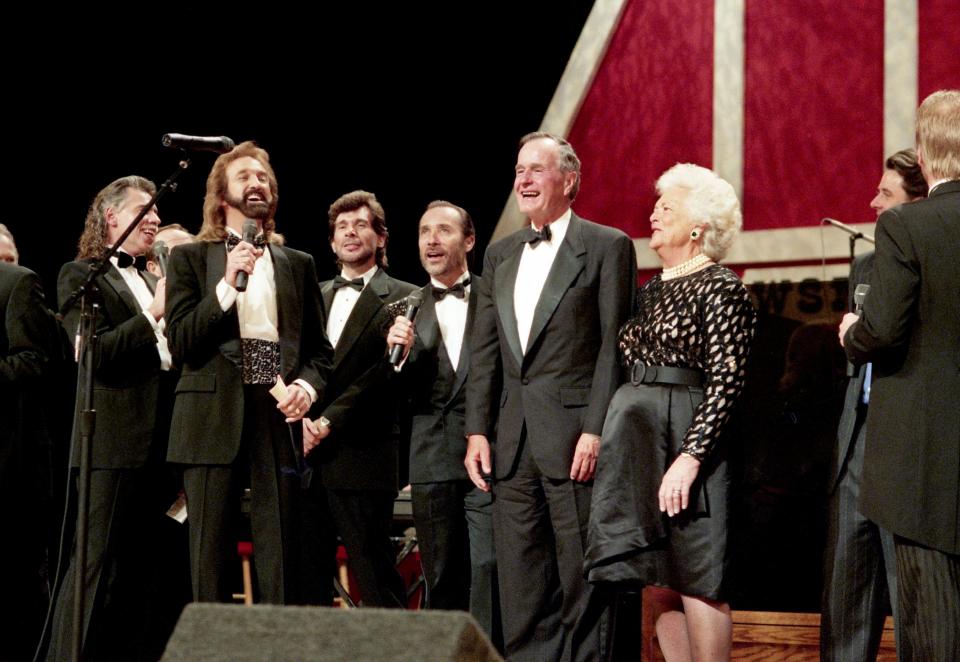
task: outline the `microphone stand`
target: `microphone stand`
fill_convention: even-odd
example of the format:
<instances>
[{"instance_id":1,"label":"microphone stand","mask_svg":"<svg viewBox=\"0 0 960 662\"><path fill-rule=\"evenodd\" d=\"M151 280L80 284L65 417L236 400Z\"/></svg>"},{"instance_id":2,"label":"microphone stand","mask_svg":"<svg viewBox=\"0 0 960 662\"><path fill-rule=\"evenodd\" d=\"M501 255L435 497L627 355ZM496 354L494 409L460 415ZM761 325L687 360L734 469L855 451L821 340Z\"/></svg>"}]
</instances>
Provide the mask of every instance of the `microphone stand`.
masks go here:
<instances>
[{"instance_id":1,"label":"microphone stand","mask_svg":"<svg viewBox=\"0 0 960 662\"><path fill-rule=\"evenodd\" d=\"M857 239L862 239L871 244L875 244L875 239L871 236L863 233L851 226L831 218L824 218L820 221L821 225L828 224L849 234L849 243L850 261L853 262L855 255L855 247Z\"/></svg>"},{"instance_id":2,"label":"microphone stand","mask_svg":"<svg viewBox=\"0 0 960 662\"><path fill-rule=\"evenodd\" d=\"M83 394L83 407L79 414L79 420L75 428L79 428L80 448L78 483L78 509L75 546L75 581L71 661L80 662L84 635L87 551L88 543L89 488L91 469L92 442L96 421L96 412L93 407L93 386L98 338L96 330L100 305L94 301L100 296L95 280L107 272L112 266L110 259L139 225L143 218L168 191L176 190L176 180L190 165L190 159L184 155L177 168L162 184L145 207L141 210L119 238L107 251L103 258L90 264L90 271L85 280L66 300L57 313L57 318L62 322L66 313L80 301L81 317L79 347L84 372L82 380L78 374L78 387Z\"/></svg>"}]
</instances>

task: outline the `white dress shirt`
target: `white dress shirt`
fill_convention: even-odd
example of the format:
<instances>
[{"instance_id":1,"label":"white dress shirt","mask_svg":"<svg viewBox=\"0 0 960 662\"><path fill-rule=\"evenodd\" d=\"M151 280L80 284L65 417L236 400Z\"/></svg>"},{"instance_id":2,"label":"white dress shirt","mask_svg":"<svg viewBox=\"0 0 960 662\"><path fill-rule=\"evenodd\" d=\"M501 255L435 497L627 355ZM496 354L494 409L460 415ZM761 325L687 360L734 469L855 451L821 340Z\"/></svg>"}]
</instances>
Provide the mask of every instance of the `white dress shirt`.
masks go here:
<instances>
[{"instance_id":1,"label":"white dress shirt","mask_svg":"<svg viewBox=\"0 0 960 662\"><path fill-rule=\"evenodd\" d=\"M335 349L353 309L362 293L349 286L345 286L336 290L331 304L326 331L331 344ZM378 267L376 265L362 275L365 288L377 271Z\"/></svg>"},{"instance_id":2,"label":"white dress shirt","mask_svg":"<svg viewBox=\"0 0 960 662\"><path fill-rule=\"evenodd\" d=\"M526 353L535 310L555 258L568 228L572 210L568 209L561 217L549 224L552 238L548 241L540 241L535 248L527 243L523 249L518 269L514 292L514 308L522 351Z\"/></svg>"},{"instance_id":3,"label":"white dress shirt","mask_svg":"<svg viewBox=\"0 0 960 662\"><path fill-rule=\"evenodd\" d=\"M269 246L264 246L262 255L255 261L253 272L249 275L246 291L241 293L227 283L224 276L216 286L216 294L222 310L226 311L236 302L240 334L241 338L279 342L279 332L275 275L271 251ZM306 380L298 379L293 382L303 387L315 403L317 396L316 390ZM239 237L239 233L228 227L226 231Z\"/></svg>"},{"instance_id":4,"label":"white dress shirt","mask_svg":"<svg viewBox=\"0 0 960 662\"><path fill-rule=\"evenodd\" d=\"M454 370L457 370L466 327L471 284L465 285L465 295L463 299L448 294L442 300L435 302L435 308L439 330L451 364ZM447 287L432 277L430 283L435 287L444 288ZM469 272L465 272L457 280L454 285L469 278Z\"/></svg>"},{"instance_id":5,"label":"white dress shirt","mask_svg":"<svg viewBox=\"0 0 960 662\"><path fill-rule=\"evenodd\" d=\"M133 294L140 307L142 313L148 320L157 338L157 350L160 358L161 370L168 371L172 364L172 358L164 332L165 324L163 318L158 322L148 310L155 297L146 282L137 269L133 265L123 268L118 267L118 259L115 255L110 258L112 265L120 274L126 284Z\"/></svg>"}]
</instances>

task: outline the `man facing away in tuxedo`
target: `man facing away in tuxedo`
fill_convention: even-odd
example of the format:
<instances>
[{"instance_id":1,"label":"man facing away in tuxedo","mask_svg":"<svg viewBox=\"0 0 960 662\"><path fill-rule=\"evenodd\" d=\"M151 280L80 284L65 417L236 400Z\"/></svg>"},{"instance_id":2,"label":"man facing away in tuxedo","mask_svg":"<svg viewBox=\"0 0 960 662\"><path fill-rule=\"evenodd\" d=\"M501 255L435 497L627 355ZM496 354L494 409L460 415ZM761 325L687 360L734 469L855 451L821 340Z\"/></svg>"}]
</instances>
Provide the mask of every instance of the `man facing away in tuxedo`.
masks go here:
<instances>
[{"instance_id":1,"label":"man facing away in tuxedo","mask_svg":"<svg viewBox=\"0 0 960 662\"><path fill-rule=\"evenodd\" d=\"M523 137L515 169L514 193L520 210L531 224L490 246L486 253L473 331L465 426L468 442L465 464L473 483L484 492L491 489L486 480L493 476L493 521L506 654L513 660L586 660L607 657L607 605L584 579L582 565L592 485L606 408L620 381L616 344L618 331L630 315L637 278L633 243L623 232L579 218L570 208L580 185L580 162L571 145L561 138L540 132Z\"/></svg>"},{"instance_id":2,"label":"man facing away in tuxedo","mask_svg":"<svg viewBox=\"0 0 960 662\"><path fill-rule=\"evenodd\" d=\"M863 462L870 383L867 377L872 368L858 369L849 381L837 436L836 454L829 483L830 499L824 567L820 645L822 660L874 660L878 651L888 604L892 609L897 626L896 573L893 536L860 513L857 505ZM878 217L888 209L925 197L928 189L913 149L904 149L886 158L885 168L870 206ZM851 266L849 281L850 300L858 286L869 283L875 253L871 251L855 258Z\"/></svg>"},{"instance_id":3,"label":"man facing away in tuxedo","mask_svg":"<svg viewBox=\"0 0 960 662\"><path fill-rule=\"evenodd\" d=\"M190 538L190 553L194 600L230 602L242 497L245 488L250 487L250 526L254 548L254 567L260 601L280 604L298 601L298 503L300 484L299 440L289 423L298 423L323 390L332 352L322 332L319 291L313 259L309 255L275 243L278 184L267 152L249 140L217 158L208 177L199 241L182 245L170 253L168 273L167 331L173 355L182 368L175 401L168 460L183 465ZM241 236L247 219L257 226L252 243ZM286 389L270 394L280 377Z\"/></svg>"},{"instance_id":4,"label":"man facing away in tuxedo","mask_svg":"<svg viewBox=\"0 0 960 662\"><path fill-rule=\"evenodd\" d=\"M406 605L406 590L395 566L395 554L389 537L398 485L398 395L389 385L392 369L386 359L386 332L392 320L388 305L408 295L416 287L388 276L386 250L388 235L383 207L373 193L355 190L338 198L328 209L329 241L341 270L336 278L321 284L324 324L313 333L326 332L334 348L332 367L323 396L303 423L304 451L315 471L307 491L304 518L304 563L320 564L306 569L309 601L326 603L326 587L335 546L330 524L342 540L359 587L363 606L401 607Z\"/></svg>"},{"instance_id":5,"label":"man facing away in tuxedo","mask_svg":"<svg viewBox=\"0 0 960 662\"><path fill-rule=\"evenodd\" d=\"M860 318L850 312L841 320L840 337L849 359L858 365L872 362L872 383L859 506L863 515L894 534L897 575L900 658L910 660L960 659L960 406L960 194L960 90L940 90L927 97L917 111L917 159L930 190L927 199L888 209L878 218L875 255L870 290Z\"/></svg>"},{"instance_id":6,"label":"man facing away in tuxedo","mask_svg":"<svg viewBox=\"0 0 960 662\"><path fill-rule=\"evenodd\" d=\"M468 271L468 257L475 244L475 226L466 209L439 199L429 204L419 223L419 252L422 265L432 279L421 291L423 302L415 324L404 317L399 305L387 339L389 346L404 345L406 355L399 378L412 416L409 461L413 514L427 589L427 608L469 611L493 641L498 641L500 628L492 524L492 495L478 488L470 480L463 462L466 450L464 431L467 379L470 357L470 331L476 314L478 276Z\"/></svg>"},{"instance_id":7,"label":"man facing away in tuxedo","mask_svg":"<svg viewBox=\"0 0 960 662\"><path fill-rule=\"evenodd\" d=\"M82 644L84 655L91 659L136 658L160 654L179 613L175 606L167 614L151 614L157 595L146 588L153 585L156 539L165 525L165 511L176 496L164 461L174 382L170 353L163 332L166 279L158 279L145 270L145 255L152 245L159 221L156 208L149 208L137 228L127 237L105 273L95 279L100 309L97 319L98 341L94 358L93 403L97 418L91 443L89 524ZM61 306L86 279L92 263L101 260L155 193L154 183L136 175L115 180L98 193L89 208L75 261L63 265L58 278L58 296ZM65 659L71 651L76 558L72 558L56 599L49 659ZM65 313L63 324L69 339L78 339L81 315L79 302ZM71 467L79 467L79 430L75 427ZM81 383L85 383L84 366L80 365Z\"/></svg>"}]
</instances>

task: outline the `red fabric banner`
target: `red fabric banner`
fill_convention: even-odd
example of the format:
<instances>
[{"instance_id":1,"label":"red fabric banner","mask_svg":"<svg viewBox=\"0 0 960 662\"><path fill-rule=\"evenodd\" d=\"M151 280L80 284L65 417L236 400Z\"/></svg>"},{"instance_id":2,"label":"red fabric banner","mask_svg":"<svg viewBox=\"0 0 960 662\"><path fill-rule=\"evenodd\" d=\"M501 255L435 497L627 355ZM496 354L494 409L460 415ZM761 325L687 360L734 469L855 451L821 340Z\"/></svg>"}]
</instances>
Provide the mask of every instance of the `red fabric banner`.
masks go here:
<instances>
[{"instance_id":1,"label":"red fabric banner","mask_svg":"<svg viewBox=\"0 0 960 662\"><path fill-rule=\"evenodd\" d=\"M649 236L649 216L656 198L653 187L657 177L676 162L688 161L711 167L712 158L713 3L700 0L672 0L668 2L630 2L625 10L590 90L568 136L583 162L583 184L574 208L581 216L623 229L631 236Z\"/></svg>"},{"instance_id":2,"label":"red fabric banner","mask_svg":"<svg viewBox=\"0 0 960 662\"><path fill-rule=\"evenodd\" d=\"M744 193L742 198L746 230L816 225L824 215L850 222L871 221L873 214L868 206L883 168L883 71L884 19L883 0L865 0L854 3L839 3L832 0L807 0L803 2L768 2L764 0L746 0Z\"/></svg>"}]
</instances>

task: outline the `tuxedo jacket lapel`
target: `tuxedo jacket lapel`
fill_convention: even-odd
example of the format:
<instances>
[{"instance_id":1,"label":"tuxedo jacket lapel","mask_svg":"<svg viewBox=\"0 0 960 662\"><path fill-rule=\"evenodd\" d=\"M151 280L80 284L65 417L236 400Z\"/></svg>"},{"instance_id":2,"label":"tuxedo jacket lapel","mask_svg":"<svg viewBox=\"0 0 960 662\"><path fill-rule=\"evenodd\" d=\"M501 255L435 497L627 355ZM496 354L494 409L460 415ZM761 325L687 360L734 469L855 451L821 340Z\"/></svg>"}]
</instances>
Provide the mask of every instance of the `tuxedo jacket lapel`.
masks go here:
<instances>
[{"instance_id":1,"label":"tuxedo jacket lapel","mask_svg":"<svg viewBox=\"0 0 960 662\"><path fill-rule=\"evenodd\" d=\"M521 346L514 307L514 291L520 260L525 244L518 240L517 245L496 271L493 285L497 300L498 313L507 342L518 366L522 364L523 354Z\"/></svg>"},{"instance_id":2,"label":"tuxedo jacket lapel","mask_svg":"<svg viewBox=\"0 0 960 662\"><path fill-rule=\"evenodd\" d=\"M471 354L470 345L470 330L473 325L477 302L476 286L472 284L469 299L468 310L459 359L457 365L455 382L451 391L451 399L455 398L463 387L469 371L470 358ZM476 277L471 274L471 283L476 283Z\"/></svg>"},{"instance_id":3,"label":"tuxedo jacket lapel","mask_svg":"<svg viewBox=\"0 0 960 662\"><path fill-rule=\"evenodd\" d=\"M141 308L132 292L127 285L122 276L117 268L112 265L103 276L108 285L113 288L119 298L128 308L131 314L134 315L141 313Z\"/></svg>"},{"instance_id":4,"label":"tuxedo jacket lapel","mask_svg":"<svg viewBox=\"0 0 960 662\"><path fill-rule=\"evenodd\" d=\"M381 308L384 300L389 294L389 288L386 281L385 272L379 268L360 295L346 322L345 326L336 346L333 363L335 368L343 360L358 339L362 331Z\"/></svg>"},{"instance_id":5,"label":"tuxedo jacket lapel","mask_svg":"<svg viewBox=\"0 0 960 662\"><path fill-rule=\"evenodd\" d=\"M535 309L527 345L528 353L534 346L556 309L564 295L584 268L583 256L586 252L582 238L582 227L571 214L571 219L563 242L559 248Z\"/></svg>"},{"instance_id":6,"label":"tuxedo jacket lapel","mask_svg":"<svg viewBox=\"0 0 960 662\"><path fill-rule=\"evenodd\" d=\"M422 346L426 351L430 352L436 347L438 352L443 344L436 313L436 303L432 295L431 287L429 285L422 290L423 302L422 306L416 320L416 334Z\"/></svg>"},{"instance_id":7,"label":"tuxedo jacket lapel","mask_svg":"<svg viewBox=\"0 0 960 662\"><path fill-rule=\"evenodd\" d=\"M215 242L207 244L206 259L206 272L205 293L216 295L216 288L221 279L225 278L226 250L223 242ZM242 351L239 333L239 323L236 322L236 332L232 334L220 344L220 353L238 367L242 367ZM226 311L236 319L236 310L235 305L231 311Z\"/></svg>"},{"instance_id":8,"label":"tuxedo jacket lapel","mask_svg":"<svg viewBox=\"0 0 960 662\"><path fill-rule=\"evenodd\" d=\"M299 362L299 353L300 341L299 334L302 324L302 309L297 305L297 290L290 262L283 250L278 247L271 246L267 247L273 259L275 288L277 301L278 321L278 331L280 344L281 362L281 374L287 377L294 374Z\"/></svg>"}]
</instances>

